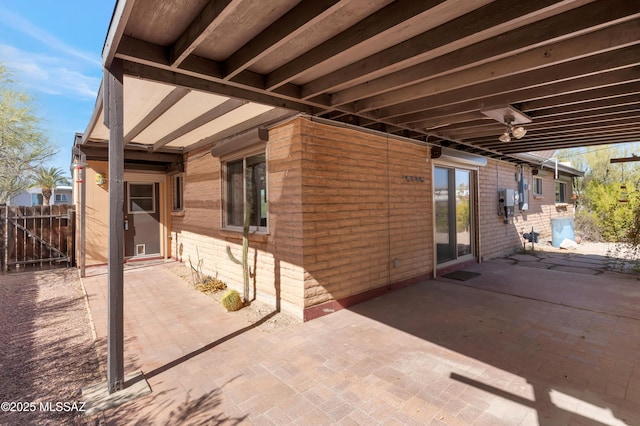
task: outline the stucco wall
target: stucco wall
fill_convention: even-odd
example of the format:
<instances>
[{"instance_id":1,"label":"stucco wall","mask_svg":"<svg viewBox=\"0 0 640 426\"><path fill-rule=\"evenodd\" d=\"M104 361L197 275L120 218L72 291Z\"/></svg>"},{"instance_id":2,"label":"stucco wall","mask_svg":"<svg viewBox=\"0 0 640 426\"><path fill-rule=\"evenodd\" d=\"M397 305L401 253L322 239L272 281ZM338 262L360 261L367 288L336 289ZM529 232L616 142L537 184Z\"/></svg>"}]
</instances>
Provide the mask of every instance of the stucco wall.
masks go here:
<instances>
[{"instance_id":1,"label":"stucco wall","mask_svg":"<svg viewBox=\"0 0 640 426\"><path fill-rule=\"evenodd\" d=\"M86 185L86 248L86 266L103 265L108 262L109 240L109 200L108 161L89 161L86 168L86 178L83 184ZM165 206L168 202L166 195L166 176L162 173L137 172L133 170L125 170L125 178L133 176L151 176L141 181L155 181L159 183L158 199L160 208L159 215L160 225L165 222L166 218ZM160 241L160 251L163 256L165 250L171 249L169 244L164 241L162 227L159 231ZM79 182L74 182L75 189L74 199L79 207L80 201L81 188ZM100 186L96 181L97 174L101 174L106 178ZM80 257L80 244L76 244L77 257ZM82 212L78 206L78 221L80 221ZM80 226L76 226L76 234L79 239ZM166 225L170 227L170 219ZM133 182L139 180L134 178ZM76 180L79 178L76 173Z\"/></svg>"},{"instance_id":2,"label":"stucco wall","mask_svg":"<svg viewBox=\"0 0 640 426\"><path fill-rule=\"evenodd\" d=\"M85 181L86 189L86 226L85 230L86 234L86 266L104 264L108 262L108 248L109 202L108 183L101 185L96 185L96 174L100 173L107 177L108 173L108 162L90 161L86 169L86 177ZM79 245L77 244L77 248L79 251Z\"/></svg>"}]
</instances>

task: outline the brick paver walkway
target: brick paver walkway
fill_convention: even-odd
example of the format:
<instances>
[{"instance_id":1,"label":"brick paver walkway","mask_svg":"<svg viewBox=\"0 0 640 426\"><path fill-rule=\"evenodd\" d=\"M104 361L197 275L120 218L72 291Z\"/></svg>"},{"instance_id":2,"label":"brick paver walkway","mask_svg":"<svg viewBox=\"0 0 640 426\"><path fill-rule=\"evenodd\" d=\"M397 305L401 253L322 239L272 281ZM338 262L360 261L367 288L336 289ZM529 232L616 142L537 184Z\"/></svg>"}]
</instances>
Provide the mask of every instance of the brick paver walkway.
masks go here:
<instances>
[{"instance_id":1,"label":"brick paver walkway","mask_svg":"<svg viewBox=\"0 0 640 426\"><path fill-rule=\"evenodd\" d=\"M623 312L608 305L624 298L616 297L600 302L598 309L571 301L584 299L583 293L607 286L608 275L585 283L583 291L572 298L570 292L558 301L549 280L559 287L580 281L573 273L548 270L538 294L530 294L538 276L535 269L497 262L472 266L483 274L464 283L445 279L431 280L303 324L268 333L245 322L244 317L224 312L221 306L187 286L161 266L125 273L125 344L127 371L142 370L153 390L152 394L104 413L110 424L175 424L245 424L268 425L297 424L418 424L491 425L640 424L640 316L625 305ZM100 343L106 337L106 276L84 279ZM640 292L638 276L626 276L618 285L630 294Z\"/></svg>"}]
</instances>

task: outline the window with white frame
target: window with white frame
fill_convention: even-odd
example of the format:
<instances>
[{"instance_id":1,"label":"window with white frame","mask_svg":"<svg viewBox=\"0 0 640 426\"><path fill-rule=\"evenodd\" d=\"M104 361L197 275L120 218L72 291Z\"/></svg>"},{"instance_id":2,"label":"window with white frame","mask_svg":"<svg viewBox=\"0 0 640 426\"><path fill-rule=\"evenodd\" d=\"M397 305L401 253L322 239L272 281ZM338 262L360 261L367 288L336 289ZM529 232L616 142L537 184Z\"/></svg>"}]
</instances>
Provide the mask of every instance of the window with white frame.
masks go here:
<instances>
[{"instance_id":1,"label":"window with white frame","mask_svg":"<svg viewBox=\"0 0 640 426\"><path fill-rule=\"evenodd\" d=\"M555 202L558 203L566 203L566 183L556 181L555 184Z\"/></svg>"},{"instance_id":2,"label":"window with white frame","mask_svg":"<svg viewBox=\"0 0 640 426\"><path fill-rule=\"evenodd\" d=\"M176 174L171 177L171 183L172 205L172 212L178 212L183 210L183 174Z\"/></svg>"},{"instance_id":3,"label":"window with white frame","mask_svg":"<svg viewBox=\"0 0 640 426\"><path fill-rule=\"evenodd\" d=\"M266 173L266 157L264 153L260 153L225 162L226 189L225 194L226 209L224 219L225 226L231 228L242 228L244 224L245 202L249 217L249 224L251 229L257 231L266 231L268 226L267 219L267 196Z\"/></svg>"},{"instance_id":4,"label":"window with white frame","mask_svg":"<svg viewBox=\"0 0 640 426\"><path fill-rule=\"evenodd\" d=\"M68 203L68 195L66 194L55 194L55 203Z\"/></svg>"},{"instance_id":5,"label":"window with white frame","mask_svg":"<svg viewBox=\"0 0 640 426\"><path fill-rule=\"evenodd\" d=\"M533 192L534 196L542 196L543 194L543 179L538 177L534 177L533 184L534 182L533 188Z\"/></svg>"}]
</instances>

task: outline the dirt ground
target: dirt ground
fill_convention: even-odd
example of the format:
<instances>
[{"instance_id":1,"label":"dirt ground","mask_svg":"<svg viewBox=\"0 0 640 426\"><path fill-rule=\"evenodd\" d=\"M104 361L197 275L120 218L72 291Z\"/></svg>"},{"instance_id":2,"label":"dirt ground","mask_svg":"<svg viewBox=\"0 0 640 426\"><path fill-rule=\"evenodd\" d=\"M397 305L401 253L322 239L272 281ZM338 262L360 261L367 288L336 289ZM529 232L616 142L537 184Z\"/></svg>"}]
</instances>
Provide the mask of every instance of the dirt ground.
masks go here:
<instances>
[{"instance_id":1,"label":"dirt ground","mask_svg":"<svg viewBox=\"0 0 640 426\"><path fill-rule=\"evenodd\" d=\"M2 407L0 418L0 425L77 425L98 424L99 419L85 417L81 410L81 388L102 380L97 356L77 270L73 269L18 273L0 276L0 400Z\"/></svg>"}]
</instances>

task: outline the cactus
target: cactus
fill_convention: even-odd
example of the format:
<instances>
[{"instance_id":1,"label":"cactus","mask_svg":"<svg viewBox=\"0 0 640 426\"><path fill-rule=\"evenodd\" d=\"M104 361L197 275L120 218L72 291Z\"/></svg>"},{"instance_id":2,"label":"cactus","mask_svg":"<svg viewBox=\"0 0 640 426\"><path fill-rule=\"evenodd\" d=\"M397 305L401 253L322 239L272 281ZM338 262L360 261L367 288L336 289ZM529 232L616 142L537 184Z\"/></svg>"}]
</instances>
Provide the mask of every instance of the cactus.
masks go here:
<instances>
[{"instance_id":1,"label":"cactus","mask_svg":"<svg viewBox=\"0 0 640 426\"><path fill-rule=\"evenodd\" d=\"M241 260L236 259L233 255L229 246L227 246L227 255L231 261L242 266L243 274L243 282L244 302L249 304L250 282L250 277L251 273L248 261L249 235L250 225L250 215L252 208L251 198L247 194L246 196L244 206L244 218L243 231L242 256Z\"/></svg>"},{"instance_id":2,"label":"cactus","mask_svg":"<svg viewBox=\"0 0 640 426\"><path fill-rule=\"evenodd\" d=\"M229 311L237 311L243 307L243 303L241 298L239 294L236 290L231 289L226 292L223 296L221 300L221 304Z\"/></svg>"}]
</instances>

